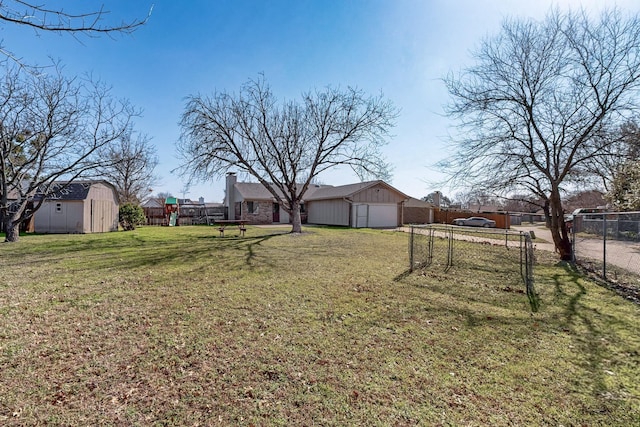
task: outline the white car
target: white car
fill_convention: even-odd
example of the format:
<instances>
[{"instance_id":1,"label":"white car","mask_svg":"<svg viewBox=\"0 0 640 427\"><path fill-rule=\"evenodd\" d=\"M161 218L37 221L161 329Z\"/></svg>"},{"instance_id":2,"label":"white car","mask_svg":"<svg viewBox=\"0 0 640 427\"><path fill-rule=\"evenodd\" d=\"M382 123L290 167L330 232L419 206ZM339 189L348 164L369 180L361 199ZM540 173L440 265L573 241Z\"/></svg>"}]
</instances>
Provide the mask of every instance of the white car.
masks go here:
<instances>
[{"instance_id":1,"label":"white car","mask_svg":"<svg viewBox=\"0 0 640 427\"><path fill-rule=\"evenodd\" d=\"M496 226L496 222L492 220L482 217L471 217L467 218L461 218L453 220L452 225L466 226L483 227L488 228Z\"/></svg>"}]
</instances>

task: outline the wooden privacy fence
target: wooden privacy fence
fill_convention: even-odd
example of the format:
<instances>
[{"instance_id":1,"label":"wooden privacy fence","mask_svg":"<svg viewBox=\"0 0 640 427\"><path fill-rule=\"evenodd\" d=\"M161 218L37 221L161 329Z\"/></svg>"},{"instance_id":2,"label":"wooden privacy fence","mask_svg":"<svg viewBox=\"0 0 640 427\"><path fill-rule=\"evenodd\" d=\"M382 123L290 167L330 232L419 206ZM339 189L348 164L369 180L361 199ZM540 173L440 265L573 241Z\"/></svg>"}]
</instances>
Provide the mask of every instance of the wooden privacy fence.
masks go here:
<instances>
[{"instance_id":1,"label":"wooden privacy fence","mask_svg":"<svg viewBox=\"0 0 640 427\"><path fill-rule=\"evenodd\" d=\"M509 229L511 225L509 214L507 212L501 213L482 213L464 211L448 210L436 210L434 213L434 223L451 224L453 220L461 218L478 217L484 217L496 221L496 228Z\"/></svg>"}]
</instances>

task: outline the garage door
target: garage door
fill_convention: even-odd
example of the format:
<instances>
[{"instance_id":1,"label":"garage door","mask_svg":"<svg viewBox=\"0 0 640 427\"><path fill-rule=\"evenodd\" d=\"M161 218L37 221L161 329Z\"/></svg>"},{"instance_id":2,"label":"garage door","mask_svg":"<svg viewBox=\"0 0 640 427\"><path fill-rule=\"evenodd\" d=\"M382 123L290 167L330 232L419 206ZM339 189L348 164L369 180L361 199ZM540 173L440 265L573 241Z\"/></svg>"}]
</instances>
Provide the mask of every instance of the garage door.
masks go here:
<instances>
[{"instance_id":1,"label":"garage door","mask_svg":"<svg viewBox=\"0 0 640 427\"><path fill-rule=\"evenodd\" d=\"M380 204L378 205L370 204L368 205L357 205L355 210L356 216L354 223L355 227L359 228L363 227L378 228L393 228L397 226L398 222L398 209L396 204Z\"/></svg>"}]
</instances>

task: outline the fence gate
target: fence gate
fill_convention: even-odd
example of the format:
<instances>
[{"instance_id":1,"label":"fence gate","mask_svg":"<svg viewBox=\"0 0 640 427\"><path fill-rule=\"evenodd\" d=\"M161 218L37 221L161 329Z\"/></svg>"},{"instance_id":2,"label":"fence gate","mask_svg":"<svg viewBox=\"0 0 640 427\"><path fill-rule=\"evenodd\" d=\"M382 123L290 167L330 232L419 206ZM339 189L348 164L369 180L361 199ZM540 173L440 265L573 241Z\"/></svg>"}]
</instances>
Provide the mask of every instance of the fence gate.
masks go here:
<instances>
[{"instance_id":1,"label":"fence gate","mask_svg":"<svg viewBox=\"0 0 640 427\"><path fill-rule=\"evenodd\" d=\"M438 268L446 272L455 267L467 268L472 271L476 268L481 268L485 265L495 263L496 273L517 282L521 280L525 287L532 311L538 311L539 303L534 286L533 266L535 261L532 241L529 233L500 230L472 229L464 227L433 225L426 226L411 226L409 237L409 271L424 268ZM489 245L487 250L478 250L477 245ZM473 251L470 245L476 245ZM495 262L498 256L500 262Z\"/></svg>"}]
</instances>

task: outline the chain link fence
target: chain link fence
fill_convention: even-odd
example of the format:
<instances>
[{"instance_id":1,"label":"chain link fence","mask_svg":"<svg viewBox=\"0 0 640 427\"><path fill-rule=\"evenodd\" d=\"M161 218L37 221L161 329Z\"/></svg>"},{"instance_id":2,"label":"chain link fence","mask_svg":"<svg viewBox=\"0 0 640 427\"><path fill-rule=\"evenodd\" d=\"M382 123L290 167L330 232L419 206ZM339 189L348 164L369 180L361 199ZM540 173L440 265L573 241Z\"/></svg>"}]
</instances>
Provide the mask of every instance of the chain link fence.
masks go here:
<instances>
[{"instance_id":1,"label":"chain link fence","mask_svg":"<svg viewBox=\"0 0 640 427\"><path fill-rule=\"evenodd\" d=\"M433 224L409 227L409 266L409 270L436 268L447 272L453 268L467 268L471 271L490 270L491 274L498 275L506 286L524 284L532 310L537 311L539 304L535 290L533 277L534 253L532 241L529 233L495 229L477 229Z\"/></svg>"},{"instance_id":2,"label":"chain link fence","mask_svg":"<svg viewBox=\"0 0 640 427\"><path fill-rule=\"evenodd\" d=\"M640 302L640 212L597 212L593 213L582 213L574 215L572 226L572 239L574 258L575 262L608 282L619 292L632 299Z\"/></svg>"}]
</instances>

